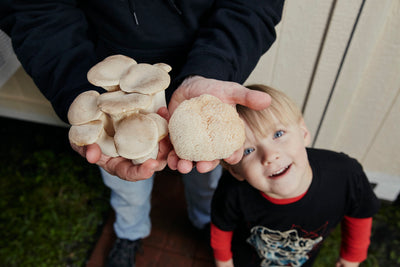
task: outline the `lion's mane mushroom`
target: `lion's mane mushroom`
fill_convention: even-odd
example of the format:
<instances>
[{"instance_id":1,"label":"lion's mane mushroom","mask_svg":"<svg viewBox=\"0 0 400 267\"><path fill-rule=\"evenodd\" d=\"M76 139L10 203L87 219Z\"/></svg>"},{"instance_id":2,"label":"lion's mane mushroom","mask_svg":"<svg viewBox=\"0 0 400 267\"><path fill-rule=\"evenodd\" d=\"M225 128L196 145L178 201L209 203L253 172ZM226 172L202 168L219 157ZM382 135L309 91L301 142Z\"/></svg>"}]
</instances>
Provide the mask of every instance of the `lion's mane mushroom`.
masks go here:
<instances>
[{"instance_id":1,"label":"lion's mane mushroom","mask_svg":"<svg viewBox=\"0 0 400 267\"><path fill-rule=\"evenodd\" d=\"M180 158L192 161L211 161L217 159L223 159L230 156L245 143L245 135L244 124L234 107L222 102L216 97L206 94L198 97L183 101L177 108L171 116L168 127L171 141L176 153Z\"/></svg>"}]
</instances>

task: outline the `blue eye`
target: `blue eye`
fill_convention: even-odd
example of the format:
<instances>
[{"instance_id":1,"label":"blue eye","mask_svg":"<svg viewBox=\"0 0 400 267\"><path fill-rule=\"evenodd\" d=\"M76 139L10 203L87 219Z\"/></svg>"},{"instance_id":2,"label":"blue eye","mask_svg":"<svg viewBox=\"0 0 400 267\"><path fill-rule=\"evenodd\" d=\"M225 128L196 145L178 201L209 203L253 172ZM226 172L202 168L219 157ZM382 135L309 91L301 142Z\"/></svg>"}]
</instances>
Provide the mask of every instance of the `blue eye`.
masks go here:
<instances>
[{"instance_id":1,"label":"blue eye","mask_svg":"<svg viewBox=\"0 0 400 267\"><path fill-rule=\"evenodd\" d=\"M278 130L280 131L275 132L273 138L275 139L283 136L284 135L284 131L282 130Z\"/></svg>"},{"instance_id":2,"label":"blue eye","mask_svg":"<svg viewBox=\"0 0 400 267\"><path fill-rule=\"evenodd\" d=\"M245 148L243 154L243 156L246 156L255 151L255 149L253 148Z\"/></svg>"}]
</instances>

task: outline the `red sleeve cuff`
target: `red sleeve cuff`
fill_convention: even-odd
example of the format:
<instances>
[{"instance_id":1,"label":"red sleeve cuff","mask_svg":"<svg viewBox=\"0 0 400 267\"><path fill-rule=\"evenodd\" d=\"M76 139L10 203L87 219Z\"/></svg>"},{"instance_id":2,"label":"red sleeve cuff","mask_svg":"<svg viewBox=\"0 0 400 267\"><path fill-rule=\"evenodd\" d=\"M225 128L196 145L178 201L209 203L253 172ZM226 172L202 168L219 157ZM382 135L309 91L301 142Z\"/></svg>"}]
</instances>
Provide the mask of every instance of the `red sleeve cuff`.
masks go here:
<instances>
[{"instance_id":1,"label":"red sleeve cuff","mask_svg":"<svg viewBox=\"0 0 400 267\"><path fill-rule=\"evenodd\" d=\"M221 230L213 224L211 222L211 246L213 249L215 259L219 260L220 261L226 261L232 258L231 245L231 244L233 233L232 231L223 231Z\"/></svg>"},{"instance_id":2,"label":"red sleeve cuff","mask_svg":"<svg viewBox=\"0 0 400 267\"><path fill-rule=\"evenodd\" d=\"M368 249L370 242L371 231L372 225L372 218L354 218L345 216L342 222L342 238L341 245L340 256L344 259L351 262L360 262L364 261L367 257Z\"/></svg>"}]
</instances>

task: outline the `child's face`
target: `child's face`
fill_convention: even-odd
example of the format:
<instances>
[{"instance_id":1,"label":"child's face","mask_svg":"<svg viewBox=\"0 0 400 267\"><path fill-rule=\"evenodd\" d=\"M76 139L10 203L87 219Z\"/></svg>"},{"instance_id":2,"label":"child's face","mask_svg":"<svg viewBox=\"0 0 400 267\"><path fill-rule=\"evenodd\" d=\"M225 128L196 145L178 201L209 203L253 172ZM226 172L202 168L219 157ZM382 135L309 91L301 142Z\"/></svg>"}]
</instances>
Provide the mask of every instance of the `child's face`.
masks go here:
<instances>
[{"instance_id":1,"label":"child's face","mask_svg":"<svg viewBox=\"0 0 400 267\"><path fill-rule=\"evenodd\" d=\"M248 183L257 189L274 198L290 198L299 196L307 190L312 180L312 173L307 156L306 147L310 141L310 135L303 121L286 126L281 123L273 115L274 121L273 128L268 131L267 135L260 137L256 136L246 123L246 138L243 158L240 163L231 167L231 172L238 180L247 180Z\"/></svg>"}]
</instances>

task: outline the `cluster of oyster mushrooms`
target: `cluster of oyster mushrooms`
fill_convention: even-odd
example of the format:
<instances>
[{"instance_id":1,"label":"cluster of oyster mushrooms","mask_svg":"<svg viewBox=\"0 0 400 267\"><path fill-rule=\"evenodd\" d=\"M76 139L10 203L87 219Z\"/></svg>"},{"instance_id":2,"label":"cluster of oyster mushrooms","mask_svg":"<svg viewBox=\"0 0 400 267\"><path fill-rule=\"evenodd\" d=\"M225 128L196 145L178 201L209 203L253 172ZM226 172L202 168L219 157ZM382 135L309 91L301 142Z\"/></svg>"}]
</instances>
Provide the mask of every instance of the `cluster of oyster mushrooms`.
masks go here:
<instances>
[{"instance_id":1,"label":"cluster of oyster mushrooms","mask_svg":"<svg viewBox=\"0 0 400 267\"><path fill-rule=\"evenodd\" d=\"M151 158L156 159L158 152L158 142L168 134L168 125L166 120L157 114L158 108L166 106L165 89L169 86L170 78L168 73L172 68L168 65L163 63L153 64L137 63L134 59L121 55L114 55L104 59L89 70L87 77L91 84L104 88L108 91L102 94L93 90L84 92L77 97L70 106L68 113L68 119L71 125L69 136L70 141L79 146L83 146L96 143L100 146L102 153L112 157L121 156L132 160L133 164L139 164Z\"/></svg>"}]
</instances>

